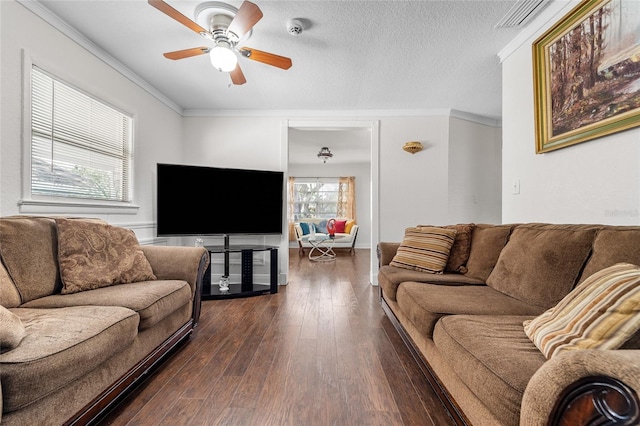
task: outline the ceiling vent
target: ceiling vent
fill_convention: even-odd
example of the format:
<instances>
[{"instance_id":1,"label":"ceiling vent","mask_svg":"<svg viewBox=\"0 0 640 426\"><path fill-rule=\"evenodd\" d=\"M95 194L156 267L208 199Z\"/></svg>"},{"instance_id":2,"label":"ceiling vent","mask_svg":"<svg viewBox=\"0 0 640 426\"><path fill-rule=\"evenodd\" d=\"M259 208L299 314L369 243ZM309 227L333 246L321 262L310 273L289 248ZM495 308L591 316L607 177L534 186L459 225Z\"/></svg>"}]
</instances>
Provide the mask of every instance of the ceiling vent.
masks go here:
<instances>
[{"instance_id":1,"label":"ceiling vent","mask_svg":"<svg viewBox=\"0 0 640 426\"><path fill-rule=\"evenodd\" d=\"M550 4L551 0L517 0L515 4L503 18L496 24L495 28L513 28L522 27L531 19L547 6Z\"/></svg>"}]
</instances>

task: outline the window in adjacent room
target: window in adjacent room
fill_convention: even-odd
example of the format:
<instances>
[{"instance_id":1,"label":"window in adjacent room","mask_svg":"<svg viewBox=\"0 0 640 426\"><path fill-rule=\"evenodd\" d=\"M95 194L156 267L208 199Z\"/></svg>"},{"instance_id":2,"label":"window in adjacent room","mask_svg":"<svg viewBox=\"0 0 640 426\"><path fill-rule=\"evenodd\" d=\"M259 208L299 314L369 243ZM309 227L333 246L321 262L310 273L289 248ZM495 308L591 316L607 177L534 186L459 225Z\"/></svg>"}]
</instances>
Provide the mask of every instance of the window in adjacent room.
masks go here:
<instances>
[{"instance_id":1,"label":"window in adjacent room","mask_svg":"<svg viewBox=\"0 0 640 426\"><path fill-rule=\"evenodd\" d=\"M34 65L31 74L31 152L30 189L32 197L61 197L59 199L78 199L128 203L132 201L132 168L133 118L99 100L80 91L59 80Z\"/></svg>"},{"instance_id":2,"label":"window in adjacent room","mask_svg":"<svg viewBox=\"0 0 640 426\"><path fill-rule=\"evenodd\" d=\"M293 224L305 218L345 218L356 220L355 189L355 176L345 177L309 178L297 177L290 177L288 191L289 209L289 233L291 239L293 235Z\"/></svg>"}]
</instances>

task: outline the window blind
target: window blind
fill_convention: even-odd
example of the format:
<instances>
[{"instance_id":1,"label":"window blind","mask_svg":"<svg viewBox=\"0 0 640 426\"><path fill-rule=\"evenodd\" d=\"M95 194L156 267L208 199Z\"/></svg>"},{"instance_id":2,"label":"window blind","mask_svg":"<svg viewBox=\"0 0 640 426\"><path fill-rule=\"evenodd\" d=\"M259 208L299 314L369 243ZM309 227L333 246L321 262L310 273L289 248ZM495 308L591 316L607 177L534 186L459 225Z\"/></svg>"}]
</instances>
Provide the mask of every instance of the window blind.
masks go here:
<instances>
[{"instance_id":1,"label":"window blind","mask_svg":"<svg viewBox=\"0 0 640 426\"><path fill-rule=\"evenodd\" d=\"M131 202L132 124L132 118L54 78L34 65L31 75L32 88L31 101L31 195L92 199L97 200Z\"/></svg>"}]
</instances>

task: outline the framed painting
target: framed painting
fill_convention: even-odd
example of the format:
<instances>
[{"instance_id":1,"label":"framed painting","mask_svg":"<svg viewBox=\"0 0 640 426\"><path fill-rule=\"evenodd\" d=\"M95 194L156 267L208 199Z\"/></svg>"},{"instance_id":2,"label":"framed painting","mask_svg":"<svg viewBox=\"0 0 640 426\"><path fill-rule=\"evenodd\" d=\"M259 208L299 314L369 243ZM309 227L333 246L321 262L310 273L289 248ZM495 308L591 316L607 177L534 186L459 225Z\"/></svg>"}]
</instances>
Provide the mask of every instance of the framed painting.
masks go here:
<instances>
[{"instance_id":1,"label":"framed painting","mask_svg":"<svg viewBox=\"0 0 640 426\"><path fill-rule=\"evenodd\" d=\"M536 153L547 152L621 131L640 125L640 1L616 0L584 0L533 43L534 100L536 135Z\"/></svg>"}]
</instances>

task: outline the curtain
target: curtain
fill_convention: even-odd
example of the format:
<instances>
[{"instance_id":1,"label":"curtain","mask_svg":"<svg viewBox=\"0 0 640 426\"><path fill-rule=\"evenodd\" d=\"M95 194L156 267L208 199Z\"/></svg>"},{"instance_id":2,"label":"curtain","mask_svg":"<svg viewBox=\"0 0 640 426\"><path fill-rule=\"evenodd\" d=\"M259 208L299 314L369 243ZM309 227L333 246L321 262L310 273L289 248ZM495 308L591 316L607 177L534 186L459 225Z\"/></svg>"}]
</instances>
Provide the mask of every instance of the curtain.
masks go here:
<instances>
[{"instance_id":1,"label":"curtain","mask_svg":"<svg viewBox=\"0 0 640 426\"><path fill-rule=\"evenodd\" d=\"M294 201L295 203L294 182L295 177L289 177L288 180L288 223L289 241L296 241L294 226L295 220Z\"/></svg>"},{"instance_id":2,"label":"curtain","mask_svg":"<svg viewBox=\"0 0 640 426\"><path fill-rule=\"evenodd\" d=\"M350 176L348 177L340 177L339 180L338 203L337 208L337 217L352 219L357 223L356 216L355 189L355 176Z\"/></svg>"}]
</instances>

